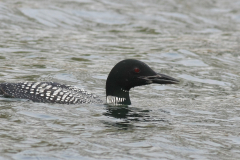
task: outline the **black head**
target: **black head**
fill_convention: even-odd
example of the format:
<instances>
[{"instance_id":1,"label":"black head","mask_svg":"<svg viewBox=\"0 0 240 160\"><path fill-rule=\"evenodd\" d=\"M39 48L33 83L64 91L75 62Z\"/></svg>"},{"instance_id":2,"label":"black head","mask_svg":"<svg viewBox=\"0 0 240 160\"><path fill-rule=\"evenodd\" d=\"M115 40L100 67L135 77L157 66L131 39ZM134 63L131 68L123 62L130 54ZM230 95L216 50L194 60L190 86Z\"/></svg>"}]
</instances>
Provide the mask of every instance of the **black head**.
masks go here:
<instances>
[{"instance_id":1,"label":"black head","mask_svg":"<svg viewBox=\"0 0 240 160\"><path fill-rule=\"evenodd\" d=\"M131 104L129 96L129 90L134 87L137 86L145 85L154 83L163 84L175 84L179 82L179 81L171 77L161 74L157 73L150 68L149 66L142 62L137 60L132 59L129 59L121 61L115 65L109 74L106 84L106 90L107 102L110 103ZM112 97L109 100L108 97ZM125 98L123 99L120 98Z\"/></svg>"}]
</instances>

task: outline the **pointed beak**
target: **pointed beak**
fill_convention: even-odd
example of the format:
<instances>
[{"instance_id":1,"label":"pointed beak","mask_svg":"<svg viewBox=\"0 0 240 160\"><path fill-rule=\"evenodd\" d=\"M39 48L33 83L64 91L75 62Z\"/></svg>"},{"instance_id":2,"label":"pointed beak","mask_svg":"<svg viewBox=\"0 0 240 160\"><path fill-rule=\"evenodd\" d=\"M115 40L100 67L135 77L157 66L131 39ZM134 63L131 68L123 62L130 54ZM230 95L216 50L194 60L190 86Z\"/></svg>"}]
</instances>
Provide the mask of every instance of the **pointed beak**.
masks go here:
<instances>
[{"instance_id":1,"label":"pointed beak","mask_svg":"<svg viewBox=\"0 0 240 160\"><path fill-rule=\"evenodd\" d=\"M163 74L157 73L156 75L150 76L142 76L138 78L145 80L147 80L145 81L149 84L153 83L162 84L178 84L179 82L178 80L171 77Z\"/></svg>"}]
</instances>

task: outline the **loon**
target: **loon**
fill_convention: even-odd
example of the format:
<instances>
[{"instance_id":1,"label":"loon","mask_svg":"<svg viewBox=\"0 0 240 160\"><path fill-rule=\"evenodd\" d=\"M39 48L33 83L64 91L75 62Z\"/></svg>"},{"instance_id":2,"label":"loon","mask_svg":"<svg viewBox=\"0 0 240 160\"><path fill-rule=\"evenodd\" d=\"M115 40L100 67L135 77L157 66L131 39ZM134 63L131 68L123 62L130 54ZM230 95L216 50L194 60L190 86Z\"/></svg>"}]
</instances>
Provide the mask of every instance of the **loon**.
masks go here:
<instances>
[{"instance_id":1,"label":"loon","mask_svg":"<svg viewBox=\"0 0 240 160\"><path fill-rule=\"evenodd\" d=\"M141 61L133 59L127 59L119 62L113 67L108 76L106 83L106 102L111 104L118 105L122 104L126 105L130 105L131 103L129 95L129 90L134 87L139 86L146 85L154 83L161 84L175 84L179 83L179 81L169 76L163 74L157 73L151 69L148 65ZM54 82L21 82L19 83L0 83L0 95L7 97L15 98L26 99L30 100L34 102L52 103L69 104L92 103L103 103L103 101L93 94L87 92L83 90L70 85L65 85Z\"/></svg>"}]
</instances>

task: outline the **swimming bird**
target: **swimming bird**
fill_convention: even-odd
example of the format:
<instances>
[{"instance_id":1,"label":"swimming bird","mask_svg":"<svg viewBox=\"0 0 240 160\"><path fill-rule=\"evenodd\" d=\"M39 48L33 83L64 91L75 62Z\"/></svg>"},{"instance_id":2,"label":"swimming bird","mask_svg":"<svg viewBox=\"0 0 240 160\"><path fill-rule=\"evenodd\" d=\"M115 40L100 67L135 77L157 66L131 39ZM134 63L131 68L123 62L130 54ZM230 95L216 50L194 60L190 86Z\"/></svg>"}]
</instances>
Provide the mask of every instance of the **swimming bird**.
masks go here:
<instances>
[{"instance_id":1,"label":"swimming bird","mask_svg":"<svg viewBox=\"0 0 240 160\"><path fill-rule=\"evenodd\" d=\"M106 102L111 104L118 105L120 104L129 105L131 104L129 93L130 89L134 87L156 83L159 84L177 84L179 81L169 76L163 74L157 73L151 69L148 65L141 61L133 59L127 59L119 62L113 67L108 76L106 83ZM60 84L55 82L31 82L9 83L0 83L0 95L7 97L15 98L26 99L30 100L34 102L53 103L68 104L91 103L103 103L103 101L93 94L73 86L69 85Z\"/></svg>"}]
</instances>

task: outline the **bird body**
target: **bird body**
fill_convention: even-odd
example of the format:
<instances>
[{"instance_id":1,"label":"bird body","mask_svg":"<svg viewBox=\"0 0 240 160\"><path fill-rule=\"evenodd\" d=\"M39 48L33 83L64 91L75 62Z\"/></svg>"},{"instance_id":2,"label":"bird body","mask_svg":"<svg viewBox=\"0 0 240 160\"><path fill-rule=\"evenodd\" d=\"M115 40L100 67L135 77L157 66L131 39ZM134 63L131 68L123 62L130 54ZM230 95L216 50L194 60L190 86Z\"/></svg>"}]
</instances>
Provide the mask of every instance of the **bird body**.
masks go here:
<instances>
[{"instance_id":1,"label":"bird body","mask_svg":"<svg viewBox=\"0 0 240 160\"><path fill-rule=\"evenodd\" d=\"M129 90L134 87L144 85L155 83L162 84L175 84L179 82L179 81L171 77L161 74L155 72L147 65L143 62L136 60L132 59L129 59L118 62L113 68L110 72L107 79L106 84L106 102L112 104L123 104L130 105L131 103L129 95ZM32 100L34 102L52 103L69 104L92 103L103 103L103 101L93 94L87 92L82 89L77 88L73 86L60 84L55 82L21 82L19 83L0 83L0 94L6 97L26 99Z\"/></svg>"},{"instance_id":2,"label":"bird body","mask_svg":"<svg viewBox=\"0 0 240 160\"><path fill-rule=\"evenodd\" d=\"M21 82L19 83L4 83L0 84L0 93L1 95L1 91L4 96L15 98L28 99L33 101L33 102L54 103L68 104L87 103L102 103L102 100L98 99L97 96L82 89L69 85L65 85L53 82Z\"/></svg>"}]
</instances>

